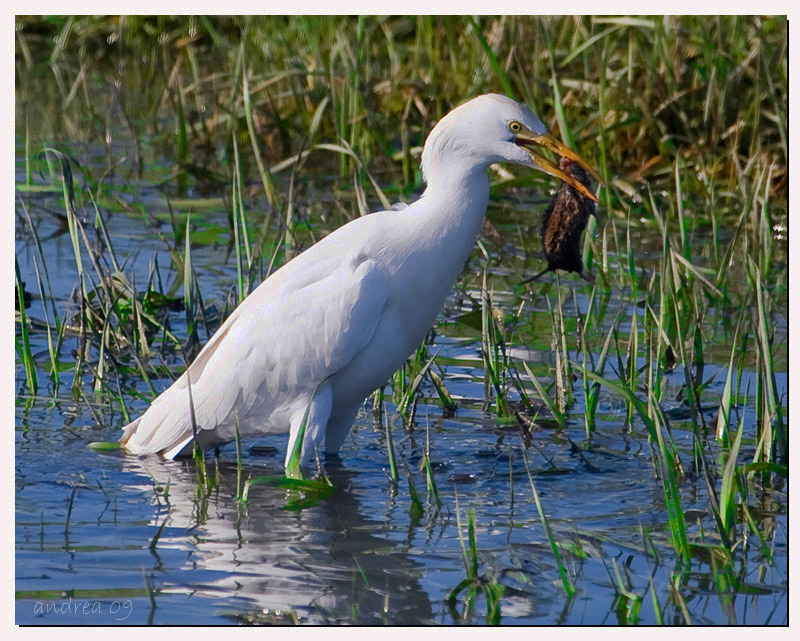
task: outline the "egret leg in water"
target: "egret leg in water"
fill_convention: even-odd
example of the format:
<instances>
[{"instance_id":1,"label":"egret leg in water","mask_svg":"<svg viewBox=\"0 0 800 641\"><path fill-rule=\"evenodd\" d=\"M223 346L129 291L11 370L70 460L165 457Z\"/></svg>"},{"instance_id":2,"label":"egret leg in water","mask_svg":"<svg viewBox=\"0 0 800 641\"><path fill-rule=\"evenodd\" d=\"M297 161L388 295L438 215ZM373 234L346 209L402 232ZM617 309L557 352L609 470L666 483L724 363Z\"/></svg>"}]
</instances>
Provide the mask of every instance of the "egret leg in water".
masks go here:
<instances>
[{"instance_id":1,"label":"egret leg in water","mask_svg":"<svg viewBox=\"0 0 800 641\"><path fill-rule=\"evenodd\" d=\"M171 459L189 447L194 436L187 388L190 383L199 445L203 450L234 440L238 422L241 437L290 432L287 464L306 417L300 458L307 464L318 451L338 452L365 397L388 380L424 339L467 259L479 233L489 200L488 166L507 161L554 175L596 202L594 195L579 181L540 155L547 148L597 174L586 162L545 131L542 121L525 106L503 96L491 94L477 97L451 111L430 131L422 155L422 173L427 186L420 199L400 211L382 211L356 219L330 234L274 272L238 306L207 343L183 375L157 398L143 415L124 428L121 443L134 454L156 453Z\"/></svg>"}]
</instances>

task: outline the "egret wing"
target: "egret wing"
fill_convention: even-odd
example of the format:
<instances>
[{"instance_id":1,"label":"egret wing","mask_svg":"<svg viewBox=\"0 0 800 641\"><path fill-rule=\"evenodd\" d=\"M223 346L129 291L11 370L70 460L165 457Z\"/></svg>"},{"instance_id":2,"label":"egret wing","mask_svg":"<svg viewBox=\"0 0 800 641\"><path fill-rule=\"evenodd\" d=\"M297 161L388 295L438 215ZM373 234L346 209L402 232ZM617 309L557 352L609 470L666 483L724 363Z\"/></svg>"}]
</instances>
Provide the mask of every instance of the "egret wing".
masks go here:
<instances>
[{"instance_id":1,"label":"egret wing","mask_svg":"<svg viewBox=\"0 0 800 641\"><path fill-rule=\"evenodd\" d=\"M197 427L198 431L215 430L219 441L231 440L237 416L241 425L260 427L265 431L287 431L288 424L274 424L299 403L306 403L318 384L345 366L369 343L387 300L386 276L372 260L349 256L347 260L291 261L294 269L277 272L252 293L223 324L184 374L154 402L145 414L126 429L122 439L128 449L136 453L160 452L171 458L192 439L188 387L190 379Z\"/></svg>"}]
</instances>

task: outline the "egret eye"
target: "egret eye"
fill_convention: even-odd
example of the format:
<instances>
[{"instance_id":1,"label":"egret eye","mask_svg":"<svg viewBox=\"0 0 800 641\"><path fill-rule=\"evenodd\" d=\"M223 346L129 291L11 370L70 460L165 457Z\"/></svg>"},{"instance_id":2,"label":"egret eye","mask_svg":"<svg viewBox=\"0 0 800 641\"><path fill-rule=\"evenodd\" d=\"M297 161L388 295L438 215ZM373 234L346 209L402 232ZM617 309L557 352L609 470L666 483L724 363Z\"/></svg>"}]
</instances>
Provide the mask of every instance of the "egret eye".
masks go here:
<instances>
[{"instance_id":1,"label":"egret eye","mask_svg":"<svg viewBox=\"0 0 800 641\"><path fill-rule=\"evenodd\" d=\"M508 126L511 132L516 133L520 132L522 128L522 124L517 121L511 121Z\"/></svg>"}]
</instances>

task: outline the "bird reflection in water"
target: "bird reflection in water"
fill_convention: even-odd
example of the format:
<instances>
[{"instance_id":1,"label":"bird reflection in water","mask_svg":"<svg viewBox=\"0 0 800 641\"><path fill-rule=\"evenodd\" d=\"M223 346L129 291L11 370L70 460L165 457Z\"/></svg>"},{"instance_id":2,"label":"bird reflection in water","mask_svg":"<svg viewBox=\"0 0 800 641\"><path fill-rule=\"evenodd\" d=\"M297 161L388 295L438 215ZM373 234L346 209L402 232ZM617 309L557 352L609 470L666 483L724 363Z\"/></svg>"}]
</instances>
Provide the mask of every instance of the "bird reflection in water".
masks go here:
<instances>
[{"instance_id":1,"label":"bird reflection in water","mask_svg":"<svg viewBox=\"0 0 800 641\"><path fill-rule=\"evenodd\" d=\"M185 593L221 601L220 609L239 622L266 622L277 614L296 616L300 623L333 624L416 624L435 623L430 598L421 583L425 568L402 551L408 547L401 539L409 534L387 532L386 523L363 518L362 512L375 488L357 486L357 475L345 469L330 456L326 469L336 489L334 495L302 510L288 510L286 489L253 483L245 507L236 498L236 463L219 462L220 487L204 498L198 498L194 467L187 461L169 461L156 457L124 457L126 470L137 473L170 491L165 511L153 518L154 531L166 521L166 526L151 550L156 559L155 568L164 586L160 593ZM283 472L277 461L274 466L245 468L244 476L278 475ZM175 554L159 556L158 551L176 547L187 551L182 567L169 567ZM141 488L152 491L152 485L144 481Z\"/></svg>"}]
</instances>

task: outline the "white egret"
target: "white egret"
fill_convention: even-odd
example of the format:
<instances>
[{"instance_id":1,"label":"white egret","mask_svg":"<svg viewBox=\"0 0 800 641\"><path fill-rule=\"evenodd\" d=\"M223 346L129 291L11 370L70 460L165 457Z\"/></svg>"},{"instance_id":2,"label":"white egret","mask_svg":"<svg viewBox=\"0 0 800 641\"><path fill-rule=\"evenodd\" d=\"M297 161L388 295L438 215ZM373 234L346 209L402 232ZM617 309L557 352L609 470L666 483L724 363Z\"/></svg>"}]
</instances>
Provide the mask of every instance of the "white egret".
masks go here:
<instances>
[{"instance_id":1,"label":"white egret","mask_svg":"<svg viewBox=\"0 0 800 641\"><path fill-rule=\"evenodd\" d=\"M125 427L121 442L128 451L138 454L157 453L171 459L192 443L189 384L199 445L204 449L234 440L237 421L241 437L290 432L286 465L307 416L300 459L307 463L317 451L338 452L365 397L388 380L424 339L467 259L479 233L489 200L488 167L493 163L510 162L540 170L557 177L596 200L586 187L537 153L545 147L595 173L580 157L547 133L543 124L527 107L502 95L482 95L452 110L430 132L421 157L426 189L420 199L400 211L383 211L358 218L341 227L278 269L241 303L207 343L185 373L163 392L143 415Z\"/></svg>"}]
</instances>

